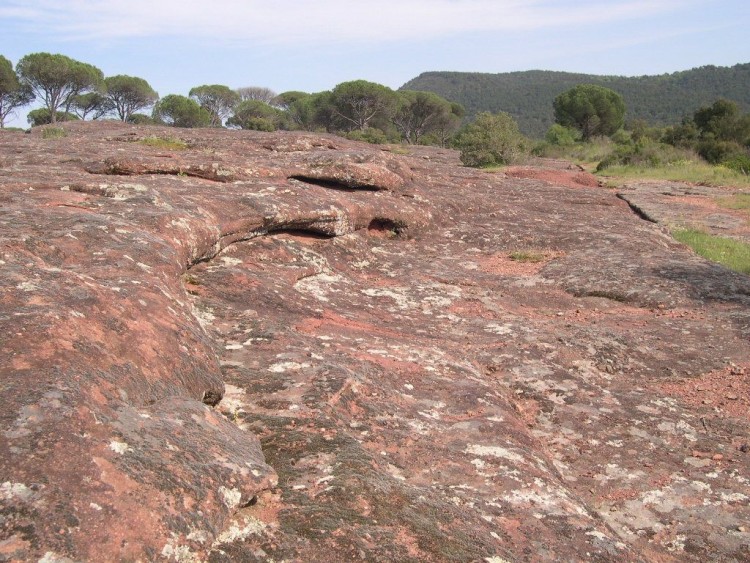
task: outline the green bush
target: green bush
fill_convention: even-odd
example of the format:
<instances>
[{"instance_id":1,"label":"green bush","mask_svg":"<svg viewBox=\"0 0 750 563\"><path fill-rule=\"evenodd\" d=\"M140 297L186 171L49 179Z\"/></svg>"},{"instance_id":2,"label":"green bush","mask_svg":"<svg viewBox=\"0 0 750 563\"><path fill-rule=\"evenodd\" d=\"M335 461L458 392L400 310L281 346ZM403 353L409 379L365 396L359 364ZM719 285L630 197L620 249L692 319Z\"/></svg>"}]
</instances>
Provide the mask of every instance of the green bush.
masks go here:
<instances>
[{"instance_id":1,"label":"green bush","mask_svg":"<svg viewBox=\"0 0 750 563\"><path fill-rule=\"evenodd\" d=\"M745 154L744 149L737 143L733 141L726 141L718 140L712 137L708 137L699 142L697 149L699 155L711 164L717 164L722 163L731 159L735 156Z\"/></svg>"},{"instance_id":2,"label":"green bush","mask_svg":"<svg viewBox=\"0 0 750 563\"><path fill-rule=\"evenodd\" d=\"M551 126L545 135L545 141L551 145L558 146L573 146L580 138L580 133L574 129L556 123Z\"/></svg>"},{"instance_id":3,"label":"green bush","mask_svg":"<svg viewBox=\"0 0 750 563\"><path fill-rule=\"evenodd\" d=\"M722 161L722 165L736 172L746 175L750 175L750 155L746 154L735 154Z\"/></svg>"},{"instance_id":4,"label":"green bush","mask_svg":"<svg viewBox=\"0 0 750 563\"><path fill-rule=\"evenodd\" d=\"M283 116L281 111L260 100L245 100L237 105L234 109L233 114L227 119L226 123L228 127L237 127L248 130L266 131L268 132L275 131Z\"/></svg>"},{"instance_id":5,"label":"green bush","mask_svg":"<svg viewBox=\"0 0 750 563\"><path fill-rule=\"evenodd\" d=\"M33 127L52 123L52 119L50 110L46 108L40 108L31 111L28 113L27 118L28 123ZM56 114L56 122L73 121L80 119L73 113L57 111Z\"/></svg>"},{"instance_id":6,"label":"green bush","mask_svg":"<svg viewBox=\"0 0 750 563\"><path fill-rule=\"evenodd\" d=\"M510 164L517 161L523 156L529 153L529 144L526 138L520 133L517 123L508 113L503 112L496 114L483 112L477 115L476 119L461 130L454 141L454 145L460 152L460 159L464 165L475 167L486 167Z\"/></svg>"},{"instance_id":7,"label":"green bush","mask_svg":"<svg viewBox=\"0 0 750 563\"><path fill-rule=\"evenodd\" d=\"M610 136L613 142L619 145L625 145L630 143L634 141L631 133L623 129L620 129Z\"/></svg>"},{"instance_id":8,"label":"green bush","mask_svg":"<svg viewBox=\"0 0 750 563\"><path fill-rule=\"evenodd\" d=\"M346 134L346 138L357 141L361 141L373 144L385 144L389 142L389 140L385 133L380 129L371 127L367 127L363 130L355 130Z\"/></svg>"},{"instance_id":9,"label":"green bush","mask_svg":"<svg viewBox=\"0 0 750 563\"><path fill-rule=\"evenodd\" d=\"M139 113L130 114L126 121L129 123L137 125L150 125L158 123L150 116L145 114Z\"/></svg>"}]
</instances>

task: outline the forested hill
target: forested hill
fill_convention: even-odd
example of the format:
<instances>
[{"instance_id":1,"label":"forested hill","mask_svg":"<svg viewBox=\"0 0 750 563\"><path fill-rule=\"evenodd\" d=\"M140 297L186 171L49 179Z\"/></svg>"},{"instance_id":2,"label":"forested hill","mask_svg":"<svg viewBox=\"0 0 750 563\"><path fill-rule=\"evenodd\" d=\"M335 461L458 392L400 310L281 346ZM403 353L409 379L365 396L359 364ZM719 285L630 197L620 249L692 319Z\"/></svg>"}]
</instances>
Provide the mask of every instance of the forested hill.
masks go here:
<instances>
[{"instance_id":1,"label":"forested hill","mask_svg":"<svg viewBox=\"0 0 750 563\"><path fill-rule=\"evenodd\" d=\"M481 111L506 111L516 118L522 131L529 136L541 137L554 121L552 103L558 94L580 83L598 84L619 92L624 98L627 110L626 119L639 118L656 125L674 124L700 107L710 104L721 97L736 101L744 112L750 111L750 62L729 67L706 66L690 70L655 76L628 77L614 76L602 76L538 70L497 74L458 72L426 72L406 83L401 89L431 91L465 106L469 117Z\"/></svg>"}]
</instances>

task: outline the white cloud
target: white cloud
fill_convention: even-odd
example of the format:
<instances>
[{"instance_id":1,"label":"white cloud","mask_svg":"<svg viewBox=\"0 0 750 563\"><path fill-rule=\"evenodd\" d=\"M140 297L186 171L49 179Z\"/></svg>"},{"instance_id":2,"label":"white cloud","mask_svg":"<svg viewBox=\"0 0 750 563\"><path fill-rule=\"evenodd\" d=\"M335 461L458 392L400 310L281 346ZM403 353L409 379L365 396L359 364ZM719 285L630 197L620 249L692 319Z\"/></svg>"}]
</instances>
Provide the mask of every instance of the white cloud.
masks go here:
<instances>
[{"instance_id":1,"label":"white cloud","mask_svg":"<svg viewBox=\"0 0 750 563\"><path fill-rule=\"evenodd\" d=\"M369 1L345 0L210 0L5 0L0 6L0 18L24 30L47 33L70 40L93 39L112 40L151 36L177 36L210 39L218 42L235 41L269 44L293 44L355 42L368 43L431 39L443 36L475 32L506 32L551 28L559 28L652 17L657 14L673 11L693 1L689 0L611 0L606 2L586 0L391 0Z\"/></svg>"}]
</instances>

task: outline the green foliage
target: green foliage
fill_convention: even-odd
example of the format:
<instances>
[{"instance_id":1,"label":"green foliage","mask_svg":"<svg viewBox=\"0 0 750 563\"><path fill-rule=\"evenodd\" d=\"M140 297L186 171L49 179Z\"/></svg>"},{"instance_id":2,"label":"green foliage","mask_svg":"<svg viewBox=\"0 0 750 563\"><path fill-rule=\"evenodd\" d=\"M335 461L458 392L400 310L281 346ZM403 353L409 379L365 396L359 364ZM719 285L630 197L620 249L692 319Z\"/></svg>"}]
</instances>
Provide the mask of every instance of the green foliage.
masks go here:
<instances>
[{"instance_id":1,"label":"green foliage","mask_svg":"<svg viewBox=\"0 0 750 563\"><path fill-rule=\"evenodd\" d=\"M532 250L519 250L510 252L508 256L511 260L524 263L538 263L544 261L545 257L544 253Z\"/></svg>"},{"instance_id":2,"label":"green foliage","mask_svg":"<svg viewBox=\"0 0 750 563\"><path fill-rule=\"evenodd\" d=\"M750 114L742 114L738 105L734 102L723 99L719 99L709 106L699 108L694 114L692 120L685 120L680 129L672 128L664 136L665 141L675 145L692 146L704 159L713 164L722 164L741 173L747 173L750 156Z\"/></svg>"},{"instance_id":3,"label":"green foliage","mask_svg":"<svg viewBox=\"0 0 750 563\"><path fill-rule=\"evenodd\" d=\"M220 127L225 119L231 114L233 109L240 101L240 95L226 86L222 85L205 85L191 88L189 96L197 101L211 116L210 126L215 127Z\"/></svg>"},{"instance_id":4,"label":"green foliage","mask_svg":"<svg viewBox=\"0 0 750 563\"><path fill-rule=\"evenodd\" d=\"M732 155L721 162L721 165L729 169L744 175L750 175L750 155L746 153L738 153Z\"/></svg>"},{"instance_id":5,"label":"green foliage","mask_svg":"<svg viewBox=\"0 0 750 563\"><path fill-rule=\"evenodd\" d=\"M128 117L127 122L136 125L150 125L157 124L153 117L145 114L139 113L133 113Z\"/></svg>"},{"instance_id":6,"label":"green foliage","mask_svg":"<svg viewBox=\"0 0 750 563\"><path fill-rule=\"evenodd\" d=\"M110 105L111 110L115 111L120 120L127 121L134 113L147 108L155 104L159 97L147 81L141 78L124 75L116 75L105 79L106 98Z\"/></svg>"},{"instance_id":7,"label":"green foliage","mask_svg":"<svg viewBox=\"0 0 750 563\"><path fill-rule=\"evenodd\" d=\"M389 142L389 140L385 133L380 129L367 127L363 130L354 130L346 134L346 138L353 140L365 142L373 144L385 144Z\"/></svg>"},{"instance_id":8,"label":"green foliage","mask_svg":"<svg viewBox=\"0 0 750 563\"><path fill-rule=\"evenodd\" d=\"M696 154L688 149L682 149L665 144L644 139L640 142L627 142L616 146L613 151L599 162L595 171L599 172L616 165L627 166L636 166L644 168L650 168L675 165L691 160L695 160Z\"/></svg>"},{"instance_id":9,"label":"green foliage","mask_svg":"<svg viewBox=\"0 0 750 563\"><path fill-rule=\"evenodd\" d=\"M696 148L700 133L692 119L684 119L680 125L672 126L666 128L661 138L661 141L677 147L688 148Z\"/></svg>"},{"instance_id":10,"label":"green foliage","mask_svg":"<svg viewBox=\"0 0 750 563\"><path fill-rule=\"evenodd\" d=\"M397 94L388 87L363 80L356 80L339 84L332 90L329 102L332 115L337 119L339 128L347 132L356 129L363 130L367 128L380 125L388 121L395 111L397 100Z\"/></svg>"},{"instance_id":11,"label":"green foliage","mask_svg":"<svg viewBox=\"0 0 750 563\"><path fill-rule=\"evenodd\" d=\"M522 133L541 139L554 121L552 102L556 96L578 84L595 84L609 88L621 94L626 105L629 119L642 119L651 124L664 126L678 124L684 116L690 115L701 106L723 97L737 101L743 111L750 111L750 63L726 67L708 66L670 74L637 77L603 76L547 71L530 71L496 74L456 72L428 72L406 83L401 89L432 91L445 98L463 104L469 116L485 111L495 112L507 111L516 119Z\"/></svg>"},{"instance_id":12,"label":"green foliage","mask_svg":"<svg viewBox=\"0 0 750 563\"><path fill-rule=\"evenodd\" d=\"M549 128L545 136L545 141L551 145L567 147L575 144L580 138L579 132L569 127L566 127L556 123Z\"/></svg>"},{"instance_id":13,"label":"green foliage","mask_svg":"<svg viewBox=\"0 0 750 563\"><path fill-rule=\"evenodd\" d=\"M13 69L12 63L4 56L0 55L0 92L7 92L18 88L19 82L16 74Z\"/></svg>"},{"instance_id":14,"label":"green foliage","mask_svg":"<svg viewBox=\"0 0 750 563\"><path fill-rule=\"evenodd\" d=\"M74 121L80 119L75 114L67 112L56 112L56 118L53 122L49 109L45 108L41 108L30 111L27 116L27 120L31 126L37 126L67 121Z\"/></svg>"},{"instance_id":15,"label":"green foliage","mask_svg":"<svg viewBox=\"0 0 750 563\"><path fill-rule=\"evenodd\" d=\"M340 134L349 138L378 144L386 142L398 142L438 144L443 146L453 136L460 125L464 110L460 104L449 102L430 92L395 92L384 86L362 80L340 83L333 90L311 94L297 91L285 92L274 97L270 105L278 113L271 115L257 111L263 106L253 105L250 114L251 122L245 121L244 127L258 128L271 122L279 129L301 129L311 131L324 131ZM243 127L243 108L238 107L230 124Z\"/></svg>"},{"instance_id":16,"label":"green foliage","mask_svg":"<svg viewBox=\"0 0 750 563\"><path fill-rule=\"evenodd\" d=\"M447 121L454 117L453 123L457 126L460 122L460 118L457 114L461 109L436 94L430 92L408 91L399 91L397 108L391 119L396 128L408 144L418 144L423 136L438 132L447 125Z\"/></svg>"},{"instance_id":17,"label":"green foliage","mask_svg":"<svg viewBox=\"0 0 750 563\"><path fill-rule=\"evenodd\" d=\"M731 170L727 167L708 164L696 155L692 160L679 161L674 163L658 167L633 165L615 165L607 167L603 172L609 177L626 180L631 179L641 179L674 181L705 185L750 187L750 177Z\"/></svg>"},{"instance_id":18,"label":"green foliage","mask_svg":"<svg viewBox=\"0 0 750 563\"><path fill-rule=\"evenodd\" d=\"M246 100L241 102L235 107L232 115L227 121L227 126L236 127L249 130L270 131L276 130L278 124L281 120L283 116L281 111L260 100Z\"/></svg>"},{"instance_id":19,"label":"green foliage","mask_svg":"<svg viewBox=\"0 0 750 563\"><path fill-rule=\"evenodd\" d=\"M675 239L689 246L698 254L709 260L719 263L735 271L746 274L750 274L750 245L736 240L712 235L699 230L691 229L681 229L672 233Z\"/></svg>"},{"instance_id":20,"label":"green foliage","mask_svg":"<svg viewBox=\"0 0 750 563\"><path fill-rule=\"evenodd\" d=\"M567 127L573 127L581 131L583 140L587 140L595 136L603 135L610 136L623 126L624 122L625 106L622 96L610 89L593 84L581 84L561 94L555 98L553 105L556 122Z\"/></svg>"},{"instance_id":21,"label":"green foliage","mask_svg":"<svg viewBox=\"0 0 750 563\"><path fill-rule=\"evenodd\" d=\"M56 122L59 108L63 108L65 112L69 112L74 97L87 91L95 90L101 85L103 78L102 71L91 65L80 62L60 54L34 53L23 57L17 64L17 71L20 81L31 89L36 96L44 100L45 107L50 111L52 123Z\"/></svg>"},{"instance_id":22,"label":"green foliage","mask_svg":"<svg viewBox=\"0 0 750 563\"><path fill-rule=\"evenodd\" d=\"M455 147L461 151L460 159L466 166L483 167L511 164L528 152L528 142L520 133L517 124L509 114L505 113L494 114L488 113L480 113L475 120L459 132L454 143Z\"/></svg>"},{"instance_id":23,"label":"green foliage","mask_svg":"<svg viewBox=\"0 0 750 563\"><path fill-rule=\"evenodd\" d=\"M697 145L697 150L698 154L711 164L718 164L730 161L736 157L740 157L747 154L745 150L738 143L731 141L726 141L718 140L710 136L702 139Z\"/></svg>"},{"instance_id":24,"label":"green foliage","mask_svg":"<svg viewBox=\"0 0 750 563\"><path fill-rule=\"evenodd\" d=\"M84 94L80 94L72 98L71 108L78 117L84 121L89 115L95 120L101 118L113 109L109 99L104 95L98 92L89 92Z\"/></svg>"},{"instance_id":25,"label":"green foliage","mask_svg":"<svg viewBox=\"0 0 750 563\"><path fill-rule=\"evenodd\" d=\"M294 91L289 91L278 95L272 101L273 105L281 111L283 116L282 121L284 129L298 129L311 131L315 129L317 125L316 120L316 106L315 102L316 96L304 92Z\"/></svg>"},{"instance_id":26,"label":"green foliage","mask_svg":"<svg viewBox=\"0 0 750 563\"><path fill-rule=\"evenodd\" d=\"M194 100L183 96L171 94L163 98L155 104L153 111L153 118L158 121L176 127L188 128L203 127L208 127L211 122L211 115Z\"/></svg>"},{"instance_id":27,"label":"green foliage","mask_svg":"<svg viewBox=\"0 0 750 563\"><path fill-rule=\"evenodd\" d=\"M35 97L31 88L20 83L10 61L6 58L0 55L0 129L4 128L5 119L17 108L27 105L33 101Z\"/></svg>"},{"instance_id":28,"label":"green foliage","mask_svg":"<svg viewBox=\"0 0 750 563\"><path fill-rule=\"evenodd\" d=\"M700 108L694 113L693 121L700 132L703 138L711 138L721 141L732 141L743 144L750 140L750 115L742 115L737 103L724 99L719 99L710 106Z\"/></svg>"}]
</instances>

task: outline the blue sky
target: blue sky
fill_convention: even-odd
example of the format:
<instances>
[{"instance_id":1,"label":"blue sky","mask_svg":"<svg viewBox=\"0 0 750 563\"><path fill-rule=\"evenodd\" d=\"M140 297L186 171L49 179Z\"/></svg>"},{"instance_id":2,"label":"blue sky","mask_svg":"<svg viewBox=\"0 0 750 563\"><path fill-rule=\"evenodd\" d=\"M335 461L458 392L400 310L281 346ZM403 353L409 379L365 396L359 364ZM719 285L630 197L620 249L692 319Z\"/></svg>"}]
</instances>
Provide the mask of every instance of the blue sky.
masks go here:
<instances>
[{"instance_id":1,"label":"blue sky","mask_svg":"<svg viewBox=\"0 0 750 563\"><path fill-rule=\"evenodd\" d=\"M172 93L186 95L191 87L203 84L224 84L231 87L264 86L279 92L288 90L323 91L347 80L366 79L396 88L426 70L501 72L536 69L633 76L667 73L709 64L727 66L750 61L750 2L746 0L612 0L595 2L587 0L315 0L0 0L0 53L15 63L24 55L35 52L61 53L99 67L106 76L126 74L145 78L162 96ZM23 108L14 125L24 125L27 108Z\"/></svg>"}]
</instances>

